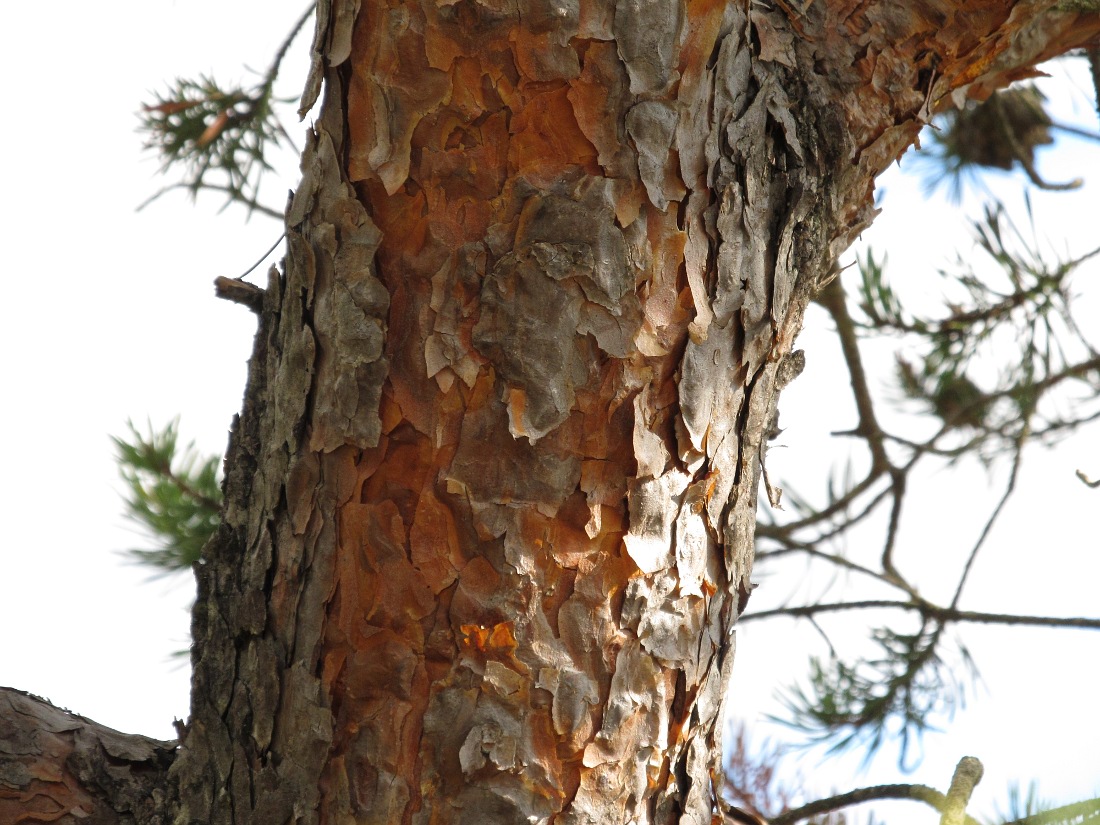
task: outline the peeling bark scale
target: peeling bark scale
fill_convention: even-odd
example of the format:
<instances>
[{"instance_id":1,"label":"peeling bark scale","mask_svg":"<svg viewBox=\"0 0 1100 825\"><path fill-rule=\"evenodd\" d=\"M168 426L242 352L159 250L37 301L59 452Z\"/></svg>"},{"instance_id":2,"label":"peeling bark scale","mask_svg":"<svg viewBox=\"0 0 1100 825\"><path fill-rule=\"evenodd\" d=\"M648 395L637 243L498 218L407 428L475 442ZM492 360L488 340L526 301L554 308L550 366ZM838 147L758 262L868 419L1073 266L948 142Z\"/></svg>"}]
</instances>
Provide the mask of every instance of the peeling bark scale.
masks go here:
<instances>
[{"instance_id":1,"label":"peeling bark scale","mask_svg":"<svg viewBox=\"0 0 1100 825\"><path fill-rule=\"evenodd\" d=\"M911 145L931 106L984 94L1097 33L1096 18L1050 12L1051 2L887 2L727 3L699 0L321 0L305 109L325 90L289 212L286 269L271 274L242 412L231 439L223 523L198 570L192 719L168 778L175 823L562 823L709 823L739 602L749 591L760 466L779 391L795 371L790 353L807 305L840 254L872 218L873 177Z\"/></svg>"},{"instance_id":2,"label":"peeling bark scale","mask_svg":"<svg viewBox=\"0 0 1100 825\"><path fill-rule=\"evenodd\" d=\"M41 698L9 688L0 688L0 824L55 822L109 825L116 823L141 823L145 825L168 825L169 790L166 773L175 756L176 742L161 741L138 735L123 734L56 707Z\"/></svg>"}]
</instances>

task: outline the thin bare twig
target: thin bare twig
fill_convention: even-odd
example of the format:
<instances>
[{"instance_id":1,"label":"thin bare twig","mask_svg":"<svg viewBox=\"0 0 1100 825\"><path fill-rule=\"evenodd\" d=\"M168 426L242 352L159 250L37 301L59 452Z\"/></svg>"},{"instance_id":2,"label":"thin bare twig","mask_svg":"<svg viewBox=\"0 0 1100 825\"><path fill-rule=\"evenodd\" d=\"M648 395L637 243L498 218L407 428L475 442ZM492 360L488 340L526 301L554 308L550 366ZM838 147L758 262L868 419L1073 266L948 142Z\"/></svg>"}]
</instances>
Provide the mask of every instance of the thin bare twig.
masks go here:
<instances>
[{"instance_id":1,"label":"thin bare twig","mask_svg":"<svg viewBox=\"0 0 1100 825\"><path fill-rule=\"evenodd\" d=\"M945 608L926 601L907 601L883 599L871 599L846 602L838 602L778 608L744 614L737 621L741 624L782 616L793 618L806 618L826 613L868 609L895 609L913 612L940 622L958 622L1063 628L1100 629L1100 618L1032 616L1028 615L992 613Z\"/></svg>"},{"instance_id":2,"label":"thin bare twig","mask_svg":"<svg viewBox=\"0 0 1100 825\"><path fill-rule=\"evenodd\" d=\"M254 199L247 196L230 186L214 183L209 183L204 180L201 185L201 189L206 189L224 192L231 196L230 202L235 201L240 202L252 210L281 221L284 220L284 213L260 203ZM186 182L179 182L161 188L138 206L136 211L140 211L153 202L168 192L177 189L184 188L191 191L193 198L196 193L194 186Z\"/></svg>"},{"instance_id":3,"label":"thin bare twig","mask_svg":"<svg viewBox=\"0 0 1100 825\"><path fill-rule=\"evenodd\" d=\"M946 808L947 798L942 792L928 786L916 784L890 784L863 788L809 803L797 809L785 812L769 820L772 825L790 825L817 815L829 813L869 801L890 799L901 800L912 800L922 802L942 812ZM966 817L966 825L980 825L974 818Z\"/></svg>"},{"instance_id":4,"label":"thin bare twig","mask_svg":"<svg viewBox=\"0 0 1100 825\"><path fill-rule=\"evenodd\" d=\"M891 470L891 492L893 500L887 533L881 557L881 565L886 576L899 582L904 580L893 564L893 552L896 542L897 531L900 523L900 518L906 483L906 476L905 471Z\"/></svg>"},{"instance_id":5,"label":"thin bare twig","mask_svg":"<svg viewBox=\"0 0 1100 825\"><path fill-rule=\"evenodd\" d=\"M869 475L876 475L885 471L889 466L880 429L874 411L874 406L859 350L855 326L848 311L846 293L838 276L828 283L816 297L818 301L834 319L848 371L859 418L859 423L854 433L866 439L872 454L872 468Z\"/></svg>"},{"instance_id":6,"label":"thin bare twig","mask_svg":"<svg viewBox=\"0 0 1100 825\"><path fill-rule=\"evenodd\" d=\"M756 560L761 561L797 553L801 553L827 561L837 566L868 576L888 585L905 589L897 582L883 574L836 554L828 553L818 550L811 544L807 544L784 538L782 539L788 546L773 550L761 551L756 554Z\"/></svg>"},{"instance_id":7,"label":"thin bare twig","mask_svg":"<svg viewBox=\"0 0 1100 825\"><path fill-rule=\"evenodd\" d=\"M1024 429L1019 438L1015 449L1014 458L1009 480L1004 492L998 503L986 522L967 559L950 605L951 609L957 608L962 592L977 556L989 535L996 521L1015 489L1022 460L1023 450L1023 442L1027 435L1028 428L1025 423Z\"/></svg>"}]
</instances>

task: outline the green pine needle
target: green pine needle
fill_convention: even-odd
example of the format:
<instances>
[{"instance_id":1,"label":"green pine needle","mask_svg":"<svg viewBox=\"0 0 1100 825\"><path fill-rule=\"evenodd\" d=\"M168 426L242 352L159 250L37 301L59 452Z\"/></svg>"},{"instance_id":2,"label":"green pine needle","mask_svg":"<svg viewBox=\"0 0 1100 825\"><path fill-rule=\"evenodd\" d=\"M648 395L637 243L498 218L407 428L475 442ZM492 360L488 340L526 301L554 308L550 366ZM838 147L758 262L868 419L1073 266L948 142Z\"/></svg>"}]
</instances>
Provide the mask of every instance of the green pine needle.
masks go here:
<instances>
[{"instance_id":1,"label":"green pine needle","mask_svg":"<svg viewBox=\"0 0 1100 825\"><path fill-rule=\"evenodd\" d=\"M129 421L129 438L113 437L121 475L128 487L125 499L127 516L140 525L155 542L152 547L132 549L127 552L136 562L154 568L159 576L188 569L200 558L202 548L219 524L222 496L218 474L220 458L213 456L201 459L192 443L181 449L178 442L178 417L158 432L149 425L145 436Z\"/></svg>"}]
</instances>

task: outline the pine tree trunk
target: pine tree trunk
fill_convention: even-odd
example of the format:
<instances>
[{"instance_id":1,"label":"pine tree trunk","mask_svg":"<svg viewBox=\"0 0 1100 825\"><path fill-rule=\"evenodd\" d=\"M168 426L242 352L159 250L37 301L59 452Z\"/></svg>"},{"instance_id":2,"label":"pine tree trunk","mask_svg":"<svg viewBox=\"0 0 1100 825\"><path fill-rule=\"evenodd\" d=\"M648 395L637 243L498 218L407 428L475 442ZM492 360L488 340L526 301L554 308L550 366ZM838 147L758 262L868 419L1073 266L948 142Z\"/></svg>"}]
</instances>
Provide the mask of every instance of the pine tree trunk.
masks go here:
<instances>
[{"instance_id":1,"label":"pine tree trunk","mask_svg":"<svg viewBox=\"0 0 1100 825\"><path fill-rule=\"evenodd\" d=\"M835 271L836 257L871 220L873 177L909 146L933 107L953 92L981 96L1045 54L1060 53L1096 32L1094 19L1044 13L1050 2L976 2L956 18L953 4L790 2L728 4L697 0L577 0L321 3L308 104L324 83L323 107L302 161L303 179L289 207L286 271L271 274L245 400L228 456L226 517L199 570L191 725L169 778L179 791L178 823L710 823L736 619L750 593L757 487L779 392L802 366L792 346L811 296Z\"/></svg>"},{"instance_id":2,"label":"pine tree trunk","mask_svg":"<svg viewBox=\"0 0 1100 825\"><path fill-rule=\"evenodd\" d=\"M185 756L178 765L186 822L507 823L709 823L736 618L749 593L760 464L780 390L799 370L791 348L810 297L830 276L837 256L871 219L872 178L910 144L935 102L1011 57L1018 20L1001 2L967 10L969 25L903 11L815 4L802 15L768 7L672 0L382 4L338 4L320 18L325 104L303 160L303 181L290 206L287 272L271 282L244 419L233 454L227 526L206 562L196 623L195 702Z\"/></svg>"}]
</instances>

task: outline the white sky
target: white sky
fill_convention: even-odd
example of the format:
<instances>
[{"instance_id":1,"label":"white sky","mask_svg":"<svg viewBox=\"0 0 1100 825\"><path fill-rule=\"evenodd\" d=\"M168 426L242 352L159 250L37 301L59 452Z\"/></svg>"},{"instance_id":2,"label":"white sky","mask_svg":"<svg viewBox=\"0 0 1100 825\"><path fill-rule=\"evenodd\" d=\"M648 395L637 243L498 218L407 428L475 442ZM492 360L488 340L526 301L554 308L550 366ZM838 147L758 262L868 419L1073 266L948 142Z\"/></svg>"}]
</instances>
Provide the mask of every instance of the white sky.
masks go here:
<instances>
[{"instance_id":1,"label":"white sky","mask_svg":"<svg viewBox=\"0 0 1100 825\"><path fill-rule=\"evenodd\" d=\"M0 149L6 169L0 220L6 249L5 322L0 328L0 356L8 401L0 407L6 471L0 480L0 684L25 689L120 730L172 739L171 719L188 714L188 671L168 655L186 644L192 587L184 580L156 580L124 561L119 551L143 543L124 519L110 435L124 433L127 419L158 426L181 414L183 440L195 439L205 454L223 450L230 418L238 410L255 320L246 309L213 298L214 276L236 276L254 262L282 232L275 221L232 207L218 215L221 200L210 194L193 206L183 193L170 193L138 214L134 208L165 182L152 156L142 152L135 111L172 77L212 73L224 81L250 79L242 64L262 71L304 5L294 2L158 0L90 4L70 2L13 5L0 29L0 80L6 102ZM943 734L925 737L927 758L917 773L901 779L888 752L864 775L855 759L800 763L809 788L820 793L884 781L915 781L944 788L960 755L979 756L988 770L971 809L990 816L1011 780L1038 779L1044 795L1066 802L1100 792L1100 704L1094 700L1100 667L1100 633L967 627L960 631L981 669L985 685ZM975 569L962 606L995 611L1099 616L1096 514L1100 496L1073 477L1077 468L1100 477L1100 435L1093 427L1049 452L1029 450L1020 489ZM924 474L906 511L899 558L904 570L920 572L930 595L954 582L954 568L980 528L1008 469L1000 464L992 476L971 466ZM821 311L814 310L800 344L808 350L808 370L783 395L784 451L773 451L773 473L815 491L839 449L824 434L854 425L850 403L835 391L840 360ZM965 220L942 203L922 201L919 183L902 174L885 181L884 213L865 239L890 253L889 273L894 283L936 284L933 273L959 249L970 249ZM805 672L807 656L821 645L810 627L782 621L739 631L734 712L753 721L777 709L771 692ZM1041 224L1059 249L1068 241L1077 252L1100 242L1097 224L1100 167L1076 143L1040 154L1040 167L1051 181L1085 175L1086 187L1073 195L1032 194ZM1082 71L1059 116L1096 125ZM753 607L820 590L773 577L754 596ZM297 95L304 73L302 37L284 68L282 93ZM296 176L290 156L266 198L277 207ZM1095 308L1100 267L1092 265L1076 282ZM932 821L926 812L904 807L891 815L896 821ZM783 734L782 728L760 724L755 739ZM888 366L892 357L885 349L867 356ZM285 125L296 139L304 130L292 120Z\"/></svg>"}]
</instances>

